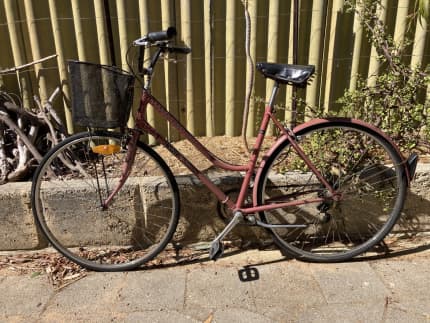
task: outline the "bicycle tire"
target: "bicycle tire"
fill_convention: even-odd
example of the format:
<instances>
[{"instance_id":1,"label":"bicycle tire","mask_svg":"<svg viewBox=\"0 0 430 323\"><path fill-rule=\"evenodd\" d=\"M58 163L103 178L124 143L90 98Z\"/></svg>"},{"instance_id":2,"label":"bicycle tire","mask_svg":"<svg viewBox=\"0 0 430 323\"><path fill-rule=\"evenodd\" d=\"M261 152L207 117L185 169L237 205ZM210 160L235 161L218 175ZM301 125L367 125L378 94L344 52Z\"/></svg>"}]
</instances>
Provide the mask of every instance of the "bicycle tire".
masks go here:
<instances>
[{"instance_id":1,"label":"bicycle tire","mask_svg":"<svg viewBox=\"0 0 430 323\"><path fill-rule=\"evenodd\" d=\"M391 143L378 133L363 125L345 121L332 121L327 123L306 127L296 134L299 145L321 173L343 197L339 202L328 199L318 203L302 205L258 213L262 222L270 224L304 225L304 227L284 228L273 228L269 229L277 245L284 251L300 260L315 262L336 262L345 261L364 253L376 245L390 232L400 216L407 192L407 179L401 157ZM262 170L257 189L257 201L259 205L279 202L281 198L283 202L298 198L305 199L329 196L328 191L297 155L288 140L284 140L268 158Z\"/></svg>"},{"instance_id":2,"label":"bicycle tire","mask_svg":"<svg viewBox=\"0 0 430 323\"><path fill-rule=\"evenodd\" d=\"M34 175L32 186L32 209L37 224L51 245L66 257L85 268L96 271L119 271L130 270L140 266L152 259L165 248L175 232L178 222L180 205L178 187L172 172L160 156L146 144L138 141L136 155L130 176L109 205L105 209L101 203L114 188L121 174L121 165L126 155L127 147L127 137L120 134L105 131L92 133L79 133L68 138L55 147L44 157ZM101 153L93 147L101 147L110 151Z\"/></svg>"}]
</instances>

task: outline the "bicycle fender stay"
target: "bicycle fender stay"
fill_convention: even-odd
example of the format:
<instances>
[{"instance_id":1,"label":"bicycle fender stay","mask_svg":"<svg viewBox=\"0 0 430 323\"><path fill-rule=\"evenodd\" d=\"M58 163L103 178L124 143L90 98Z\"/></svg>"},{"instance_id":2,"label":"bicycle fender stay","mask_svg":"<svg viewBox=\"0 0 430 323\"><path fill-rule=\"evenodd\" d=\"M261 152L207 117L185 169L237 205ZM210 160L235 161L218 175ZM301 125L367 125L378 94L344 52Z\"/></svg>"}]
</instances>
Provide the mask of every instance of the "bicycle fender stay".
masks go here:
<instances>
[{"instance_id":1,"label":"bicycle fender stay","mask_svg":"<svg viewBox=\"0 0 430 323\"><path fill-rule=\"evenodd\" d=\"M335 118L317 118L301 124L294 128L292 131L294 135L298 135L312 129L314 127L331 123L341 123L361 126L362 127L377 135L381 136L389 144L394 147L395 150L402 161L407 179L408 186L412 180L415 170L418 157L416 154L412 154L409 158L405 158L398 147L388 135L378 128L361 120L350 118L333 117ZM286 141L288 141L288 135L281 135L272 147L264 155L258 169L255 179L255 184L253 190L253 198L254 206L256 206L257 200L257 185L261 177L261 174L266 162L271 154L282 144Z\"/></svg>"}]
</instances>

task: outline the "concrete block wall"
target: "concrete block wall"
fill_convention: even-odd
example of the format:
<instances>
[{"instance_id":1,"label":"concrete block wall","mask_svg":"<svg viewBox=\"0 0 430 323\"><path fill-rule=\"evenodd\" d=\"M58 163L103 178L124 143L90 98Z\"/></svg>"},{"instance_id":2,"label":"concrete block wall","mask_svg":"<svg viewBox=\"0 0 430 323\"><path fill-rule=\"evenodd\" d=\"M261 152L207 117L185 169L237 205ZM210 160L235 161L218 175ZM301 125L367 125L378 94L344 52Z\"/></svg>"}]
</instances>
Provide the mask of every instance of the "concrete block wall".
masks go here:
<instances>
[{"instance_id":1,"label":"concrete block wall","mask_svg":"<svg viewBox=\"0 0 430 323\"><path fill-rule=\"evenodd\" d=\"M32 213L30 202L30 196L31 182L11 183L0 186L0 250L38 249L47 246L46 240L38 233ZM180 221L174 237L175 241L183 243L194 243L202 241L210 241L226 226L217 213L217 201L213 194L193 177L189 176L178 176L177 181L180 188L181 206L181 212ZM419 233L430 234L430 165L419 165L416 176L408 196L405 209L396 231L406 235L413 235ZM264 229L239 225L233 232L236 237L245 241L256 242L269 237ZM241 179L238 175L224 175L211 175L215 183L221 186L225 191L239 186Z\"/></svg>"}]
</instances>

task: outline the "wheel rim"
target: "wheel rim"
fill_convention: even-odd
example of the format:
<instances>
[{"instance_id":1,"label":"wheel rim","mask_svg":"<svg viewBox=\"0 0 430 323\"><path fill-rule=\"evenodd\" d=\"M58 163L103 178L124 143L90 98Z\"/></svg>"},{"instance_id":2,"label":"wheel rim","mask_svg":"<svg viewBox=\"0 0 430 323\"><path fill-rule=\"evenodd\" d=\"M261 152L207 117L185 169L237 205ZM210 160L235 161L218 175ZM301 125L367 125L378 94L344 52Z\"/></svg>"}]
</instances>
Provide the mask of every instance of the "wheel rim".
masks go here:
<instances>
[{"instance_id":1,"label":"wheel rim","mask_svg":"<svg viewBox=\"0 0 430 323\"><path fill-rule=\"evenodd\" d=\"M167 173L163 164L152 155L151 151L138 147L135 164L129 177L121 189L107 207L103 207L103 202L116 186L120 177L122 162L127 154L124 138L113 136L95 135L90 138L85 136L77 138L64 145L54 154L48 156L40 171L34 192L34 202L37 218L42 230L56 249L77 263L93 270L122 270L134 268L151 259L162 250L170 239L176 227L178 214L178 203L177 188L171 173ZM106 154L99 154L95 148L101 145L109 145L114 148Z\"/></svg>"},{"instance_id":2,"label":"wheel rim","mask_svg":"<svg viewBox=\"0 0 430 323\"><path fill-rule=\"evenodd\" d=\"M300 134L299 141L301 147L318 169L329 181L342 196L340 202L329 198L321 202L277 210L260 214L263 221L274 224L305 224L306 228L273 229L273 234L276 242L297 257L314 261L339 261L348 259L361 253L374 245L386 235L397 220L404 201L405 189L401 163L397 155L386 142L374 135L370 135L358 127L331 127L321 126L306 133ZM316 177L302 161L297 158L293 149L287 145L277 152L276 158L270 158L266 172L271 174L265 178L259 190L259 202L277 201L282 196L284 200L318 198L325 198L331 195L326 188L322 186Z\"/></svg>"}]
</instances>

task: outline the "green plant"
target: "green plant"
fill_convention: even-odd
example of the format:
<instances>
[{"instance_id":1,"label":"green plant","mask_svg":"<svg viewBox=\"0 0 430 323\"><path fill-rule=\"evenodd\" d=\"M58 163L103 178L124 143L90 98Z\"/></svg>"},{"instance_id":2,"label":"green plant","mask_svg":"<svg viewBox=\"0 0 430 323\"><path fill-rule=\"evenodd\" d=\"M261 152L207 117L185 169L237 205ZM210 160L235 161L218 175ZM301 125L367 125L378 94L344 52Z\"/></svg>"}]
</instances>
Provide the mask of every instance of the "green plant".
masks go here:
<instances>
[{"instance_id":1,"label":"green plant","mask_svg":"<svg viewBox=\"0 0 430 323\"><path fill-rule=\"evenodd\" d=\"M430 82L430 77L427 69L420 67L411 68L404 58L407 47L412 41L407 36L402 43L396 43L387 32L384 24L377 16L377 7L381 1L357 0L354 4L349 2L349 10L355 10L358 14L371 43L377 49L379 62L385 68L382 73L374 78L374 82L370 85L363 79L359 81L355 91L346 91L343 97L338 100L343 105L342 114L359 118L376 125L381 128L394 138L403 150L410 150L415 149L428 150L430 146L428 142L430 131L430 100L425 98L425 94Z\"/></svg>"}]
</instances>

